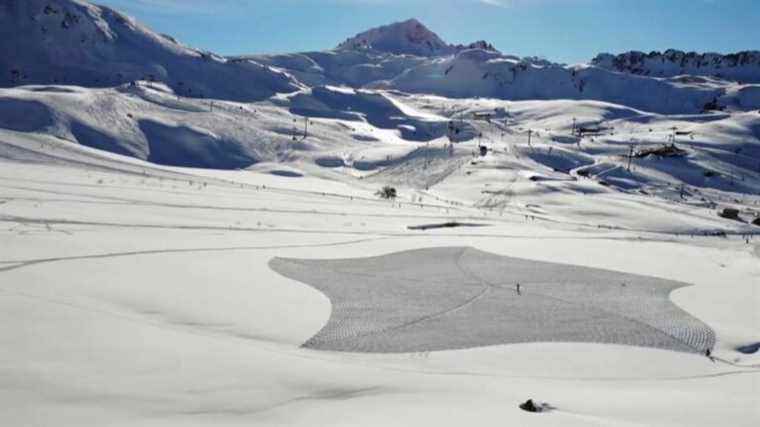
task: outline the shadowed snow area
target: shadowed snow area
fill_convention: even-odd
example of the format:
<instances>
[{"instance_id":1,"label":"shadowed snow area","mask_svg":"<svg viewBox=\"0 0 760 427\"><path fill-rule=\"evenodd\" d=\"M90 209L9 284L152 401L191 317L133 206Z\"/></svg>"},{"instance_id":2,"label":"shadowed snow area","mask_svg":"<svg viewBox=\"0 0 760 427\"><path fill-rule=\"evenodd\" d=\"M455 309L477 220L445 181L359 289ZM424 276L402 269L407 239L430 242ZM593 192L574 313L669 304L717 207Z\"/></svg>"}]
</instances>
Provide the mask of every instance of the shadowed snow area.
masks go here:
<instances>
[{"instance_id":1,"label":"shadowed snow area","mask_svg":"<svg viewBox=\"0 0 760 427\"><path fill-rule=\"evenodd\" d=\"M172 126L149 120L142 120L139 126L146 136L150 147L149 161L164 165L205 168L234 169L250 166L256 161L238 145L234 142L221 139L214 135L184 126Z\"/></svg>"},{"instance_id":2,"label":"shadowed snow area","mask_svg":"<svg viewBox=\"0 0 760 427\"><path fill-rule=\"evenodd\" d=\"M324 350L385 353L434 351L513 343L538 342L582 342L619 344L658 348L684 352L701 352L715 344L714 333L708 326L677 307L667 298L671 292L689 284L655 278L590 268L527 260L496 255L465 247L446 247L414 250L369 258L326 260L274 258L269 266L282 275L311 285L325 293L331 300L333 308L330 319L320 332L305 343L305 347Z\"/></svg>"},{"instance_id":3,"label":"shadowed snow area","mask_svg":"<svg viewBox=\"0 0 760 427\"><path fill-rule=\"evenodd\" d=\"M76 121L72 121L70 126L71 132L79 143L85 146L128 156L136 156L140 154L136 150L130 150L122 143L119 140L84 123Z\"/></svg>"},{"instance_id":4,"label":"shadowed snow area","mask_svg":"<svg viewBox=\"0 0 760 427\"><path fill-rule=\"evenodd\" d=\"M38 131L53 124L52 113L50 109L42 103L33 101L29 101L6 98L0 98L0 128L4 128L24 132Z\"/></svg>"}]
</instances>

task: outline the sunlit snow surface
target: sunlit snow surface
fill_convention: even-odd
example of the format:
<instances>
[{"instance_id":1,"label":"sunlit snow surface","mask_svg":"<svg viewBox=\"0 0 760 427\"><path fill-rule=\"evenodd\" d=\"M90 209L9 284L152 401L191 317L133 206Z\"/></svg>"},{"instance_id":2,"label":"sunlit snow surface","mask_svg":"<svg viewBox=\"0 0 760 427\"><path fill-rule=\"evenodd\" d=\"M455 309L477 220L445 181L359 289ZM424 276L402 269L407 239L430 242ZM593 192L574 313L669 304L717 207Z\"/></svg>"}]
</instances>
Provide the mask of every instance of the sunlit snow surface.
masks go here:
<instances>
[{"instance_id":1,"label":"sunlit snow surface","mask_svg":"<svg viewBox=\"0 0 760 427\"><path fill-rule=\"evenodd\" d=\"M672 304L668 297L670 292L688 284L667 280L590 268L505 257L466 247L440 247L400 252L377 257L333 260L275 259L269 263L272 268L283 275L309 284L327 294L333 305L332 315L326 326L304 345L316 349L361 352L415 352L460 349L497 344L533 342L576 342L607 343L660 348L688 352L701 352L714 346L714 332L706 325Z\"/></svg>"}]
</instances>

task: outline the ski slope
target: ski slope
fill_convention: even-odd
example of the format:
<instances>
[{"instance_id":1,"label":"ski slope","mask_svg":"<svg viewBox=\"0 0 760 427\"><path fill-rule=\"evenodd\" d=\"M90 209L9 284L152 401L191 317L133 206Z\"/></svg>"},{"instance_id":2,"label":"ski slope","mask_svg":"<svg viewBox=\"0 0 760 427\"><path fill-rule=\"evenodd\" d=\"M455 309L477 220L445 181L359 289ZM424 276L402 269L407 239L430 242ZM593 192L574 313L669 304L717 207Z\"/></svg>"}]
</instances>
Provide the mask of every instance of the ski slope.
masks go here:
<instances>
[{"instance_id":1,"label":"ski slope","mask_svg":"<svg viewBox=\"0 0 760 427\"><path fill-rule=\"evenodd\" d=\"M750 426L757 422L757 354L741 354L737 348L757 341L757 242L748 245L739 237L702 237L647 231L612 230L566 222L548 212L546 221L524 219L537 207L522 207L502 214L455 202L456 193L418 193L406 188L397 202L380 201L371 194L374 186L318 177L302 169L303 177L283 176L267 171L218 171L159 166L42 137L3 133L3 146L24 150L26 160L3 160L0 203L2 251L0 260L3 352L2 418L12 425L356 425L460 424L467 420L488 426L507 423L569 425L707 425L719 422ZM674 305L715 330L714 363L699 354L621 345L561 342L500 345L457 350L393 354L328 352L301 347L331 318L331 295L277 273L268 266L274 258L337 259L387 255L397 251L464 245L498 255L596 268L687 283L668 297ZM618 217L637 217L642 229L658 211L664 225L674 213L661 208L637 213L612 205ZM449 221L484 223L488 227L411 231L406 226ZM556 410L537 416L520 411L516 405L529 397L550 403ZM609 214L586 214L588 223L613 221ZM565 194L565 204L584 203L589 196ZM405 263L425 262L410 255ZM449 328L447 334L469 334Z\"/></svg>"}]
</instances>

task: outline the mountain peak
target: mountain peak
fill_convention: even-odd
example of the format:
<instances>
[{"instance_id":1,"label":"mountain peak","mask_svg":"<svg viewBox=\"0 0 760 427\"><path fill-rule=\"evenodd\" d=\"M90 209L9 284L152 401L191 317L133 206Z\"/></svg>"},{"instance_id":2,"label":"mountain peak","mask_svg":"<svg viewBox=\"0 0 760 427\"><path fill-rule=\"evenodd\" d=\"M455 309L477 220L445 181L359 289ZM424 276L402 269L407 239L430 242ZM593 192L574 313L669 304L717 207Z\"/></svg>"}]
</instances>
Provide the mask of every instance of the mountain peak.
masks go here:
<instances>
[{"instance_id":1,"label":"mountain peak","mask_svg":"<svg viewBox=\"0 0 760 427\"><path fill-rule=\"evenodd\" d=\"M338 46L338 49L359 50L371 50L399 55L403 54L427 57L443 56L457 53L464 50L477 49L498 52L491 44L485 41L479 41L466 45L459 44L455 45L449 44L444 41L436 34L415 18L370 29L346 40Z\"/></svg>"},{"instance_id":2,"label":"mountain peak","mask_svg":"<svg viewBox=\"0 0 760 427\"><path fill-rule=\"evenodd\" d=\"M413 18L407 20L371 29L348 39L339 45L338 49L369 49L396 54L408 54L420 56L435 56L448 54L452 52L453 48L418 20Z\"/></svg>"}]
</instances>

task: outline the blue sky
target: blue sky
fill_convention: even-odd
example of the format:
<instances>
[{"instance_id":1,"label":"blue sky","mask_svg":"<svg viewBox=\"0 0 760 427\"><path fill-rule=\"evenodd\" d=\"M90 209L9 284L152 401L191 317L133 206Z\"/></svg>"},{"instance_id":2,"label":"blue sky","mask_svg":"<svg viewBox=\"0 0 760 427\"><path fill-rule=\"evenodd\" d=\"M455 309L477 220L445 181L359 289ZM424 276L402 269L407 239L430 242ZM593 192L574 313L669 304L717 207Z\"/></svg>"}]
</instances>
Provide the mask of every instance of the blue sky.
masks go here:
<instances>
[{"instance_id":1,"label":"blue sky","mask_svg":"<svg viewBox=\"0 0 760 427\"><path fill-rule=\"evenodd\" d=\"M673 48L684 50L727 52L760 49L760 0L100 0L95 3L112 6L137 18L159 32L170 34L187 44L225 54L294 52L332 48L346 38L371 27L416 17L449 43L463 43L485 39L507 54L543 56L550 60L573 63L588 60L600 52L645 51Z\"/></svg>"}]
</instances>

